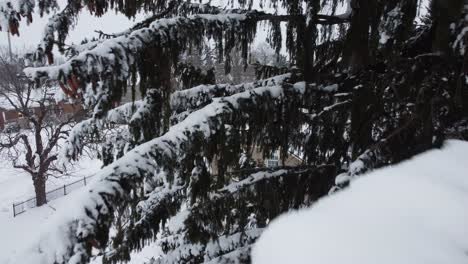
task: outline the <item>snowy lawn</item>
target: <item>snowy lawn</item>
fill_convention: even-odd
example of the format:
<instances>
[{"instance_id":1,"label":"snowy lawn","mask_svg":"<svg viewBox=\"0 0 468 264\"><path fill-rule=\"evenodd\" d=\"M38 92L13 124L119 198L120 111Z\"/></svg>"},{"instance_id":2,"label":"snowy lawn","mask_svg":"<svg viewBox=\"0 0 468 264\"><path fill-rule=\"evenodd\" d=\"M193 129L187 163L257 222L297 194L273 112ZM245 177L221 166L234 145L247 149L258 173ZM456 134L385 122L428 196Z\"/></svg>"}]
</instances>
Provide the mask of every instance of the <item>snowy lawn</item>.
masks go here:
<instances>
[{"instance_id":1,"label":"snowy lawn","mask_svg":"<svg viewBox=\"0 0 468 264\"><path fill-rule=\"evenodd\" d=\"M24 213L13 218L12 203L22 201L34 197L34 189L32 180L30 175L21 170L12 168L11 162L0 160L0 258L0 263L7 263L8 258L15 252L19 252L27 244L36 239L40 232L42 227L53 214L65 207L70 205L66 202L76 193L84 191L83 187L66 196L53 201L46 205L39 208L30 209ZM61 178L50 178L47 184L47 190L51 190L77 180L93 175L101 167L101 162L97 160L93 160L85 158L77 164L71 169L72 175Z\"/></svg>"},{"instance_id":2,"label":"snowy lawn","mask_svg":"<svg viewBox=\"0 0 468 264\"><path fill-rule=\"evenodd\" d=\"M37 243L42 233L49 228L52 220L57 215L68 210L89 190L90 185L77 189L63 197L58 198L39 208L30 209L14 218L12 210L12 203L22 201L30 198L34 196L34 190L30 176L22 171L13 168L9 162L4 161L0 161L0 264L17 264L13 259L19 254L23 254L32 244ZM72 170L74 175L62 178L51 178L47 184L47 190L54 189L63 185L92 175L96 173L102 165L100 161L83 158ZM154 244L146 246L141 252L132 254L132 260L129 264L140 264L160 254L160 248ZM97 258L92 263L94 264L101 263L101 259ZM97 178L86 179L91 183L97 180Z\"/></svg>"},{"instance_id":3,"label":"snowy lawn","mask_svg":"<svg viewBox=\"0 0 468 264\"><path fill-rule=\"evenodd\" d=\"M442 150L433 150L395 166L377 170L352 182L350 187L336 194L322 199L310 208L284 215L273 221L254 246L253 264L293 263L297 264L306 263L335 264L351 263L368 264L460 264L468 262L468 143L460 141L449 141Z\"/></svg>"}]
</instances>

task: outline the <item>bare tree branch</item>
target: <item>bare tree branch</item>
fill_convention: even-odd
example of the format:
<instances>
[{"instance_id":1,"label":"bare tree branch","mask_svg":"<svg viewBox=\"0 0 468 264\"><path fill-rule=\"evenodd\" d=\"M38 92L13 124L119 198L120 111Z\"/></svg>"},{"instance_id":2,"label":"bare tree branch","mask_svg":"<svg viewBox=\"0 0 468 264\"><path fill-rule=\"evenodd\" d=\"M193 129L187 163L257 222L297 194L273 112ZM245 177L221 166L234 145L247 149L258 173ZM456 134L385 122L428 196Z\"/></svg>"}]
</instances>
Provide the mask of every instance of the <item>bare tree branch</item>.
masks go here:
<instances>
[{"instance_id":1,"label":"bare tree branch","mask_svg":"<svg viewBox=\"0 0 468 264\"><path fill-rule=\"evenodd\" d=\"M11 161L14 168L20 169L30 174L35 188L37 204L39 206L46 203L45 183L49 176L56 174L63 175L63 170L59 168L55 164L58 158L57 149L60 140L68 133L68 127L82 112L77 112L62 121L57 118L51 93L51 87L45 84L36 89L24 77L21 70L23 65L19 63L7 61L0 56L0 97L3 97L6 102L10 104L9 109L21 114L23 120L32 126L30 132L25 130L17 133L12 132L0 134L0 152L6 152L6 158Z\"/></svg>"}]
</instances>

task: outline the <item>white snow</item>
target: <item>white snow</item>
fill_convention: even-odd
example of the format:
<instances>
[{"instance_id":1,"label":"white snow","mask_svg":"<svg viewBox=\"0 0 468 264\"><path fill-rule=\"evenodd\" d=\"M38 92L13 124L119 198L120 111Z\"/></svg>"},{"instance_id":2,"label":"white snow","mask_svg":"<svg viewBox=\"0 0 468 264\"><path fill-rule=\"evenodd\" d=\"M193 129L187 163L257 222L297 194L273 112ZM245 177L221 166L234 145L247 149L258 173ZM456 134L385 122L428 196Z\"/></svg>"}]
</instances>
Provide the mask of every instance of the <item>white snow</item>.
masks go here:
<instances>
[{"instance_id":1,"label":"white snow","mask_svg":"<svg viewBox=\"0 0 468 264\"><path fill-rule=\"evenodd\" d=\"M70 206L70 199L79 193L83 192L84 188L75 190L69 195L52 201L47 205L37 208L30 209L23 213L13 218L12 205L13 202L19 202L34 197L34 191L32 179L29 175L21 170L13 169L10 163L0 158L0 263L5 264L7 263L18 264L14 262L9 262L10 257L20 251L24 246L37 239L44 225L49 222L50 217L66 208ZM81 179L85 176L90 176L100 169L100 161L83 158L83 160L73 168L73 175L62 178L50 178L47 184L47 190L55 189L62 186L67 183ZM93 178L87 180L92 182Z\"/></svg>"},{"instance_id":2,"label":"white snow","mask_svg":"<svg viewBox=\"0 0 468 264\"><path fill-rule=\"evenodd\" d=\"M236 192L236 191L244 186L253 184L254 183L262 180L266 178L272 178L282 176L288 172L287 170L277 170L279 171L272 172L272 173L264 171L258 172L250 175L250 176L243 180L238 182L235 182L219 190L219 192L223 192L226 191L231 193Z\"/></svg>"},{"instance_id":3,"label":"white snow","mask_svg":"<svg viewBox=\"0 0 468 264\"><path fill-rule=\"evenodd\" d=\"M14 217L12 211L12 203L24 200L33 197L34 193L31 177L20 170L12 169L10 163L0 160L0 264L19 264L14 258L25 251L25 249L31 246L32 242L39 240L41 233L53 224L53 219L63 213L74 209L74 204L79 201L81 197L85 196L89 190L90 185L75 190L66 196L59 198L50 202L46 205L39 208L30 209L24 213ZM97 160L91 160L83 157L74 169L75 172L73 176L62 178L51 178L47 184L47 190L54 189L70 182L78 180L85 176L93 175L101 167L101 162ZM132 260L128 264L139 264L147 262L153 257L157 257L162 253L160 248L156 243L152 243L142 248L141 252L131 253ZM91 264L99 264L102 260L98 257L91 262ZM91 184L99 179L94 177L86 180Z\"/></svg>"},{"instance_id":4,"label":"white snow","mask_svg":"<svg viewBox=\"0 0 468 264\"><path fill-rule=\"evenodd\" d=\"M173 110L192 108L196 108L205 103L212 101L213 98L220 95L229 96L238 93L250 90L263 86L274 86L282 84L291 77L291 74L287 74L279 75L266 79L253 82L234 85L227 84L209 85L200 85L189 89L177 91L171 94L170 103ZM297 83L294 88L298 89L302 87L300 83ZM303 90L305 90L305 84L303 84Z\"/></svg>"},{"instance_id":5,"label":"white snow","mask_svg":"<svg viewBox=\"0 0 468 264\"><path fill-rule=\"evenodd\" d=\"M344 13L337 15L336 16L342 19L349 19L351 17L352 13L351 0L346 0L345 7L346 8L344 12Z\"/></svg>"},{"instance_id":6,"label":"white snow","mask_svg":"<svg viewBox=\"0 0 468 264\"><path fill-rule=\"evenodd\" d=\"M338 84L333 84L322 88L323 91L328 92L333 92L337 91L339 87L338 88Z\"/></svg>"},{"instance_id":7,"label":"white snow","mask_svg":"<svg viewBox=\"0 0 468 264\"><path fill-rule=\"evenodd\" d=\"M389 35L388 36L386 32L382 32L380 36L379 43L382 44L386 44L391 37Z\"/></svg>"},{"instance_id":8,"label":"white snow","mask_svg":"<svg viewBox=\"0 0 468 264\"><path fill-rule=\"evenodd\" d=\"M377 170L353 181L349 188L321 200L310 208L287 214L273 221L254 246L253 257L253 264L292 263L309 263L332 264L352 263L367 264L428 264L455 264L468 263L468 160L468 143L460 141L448 141L441 150L433 150L395 166Z\"/></svg>"}]
</instances>

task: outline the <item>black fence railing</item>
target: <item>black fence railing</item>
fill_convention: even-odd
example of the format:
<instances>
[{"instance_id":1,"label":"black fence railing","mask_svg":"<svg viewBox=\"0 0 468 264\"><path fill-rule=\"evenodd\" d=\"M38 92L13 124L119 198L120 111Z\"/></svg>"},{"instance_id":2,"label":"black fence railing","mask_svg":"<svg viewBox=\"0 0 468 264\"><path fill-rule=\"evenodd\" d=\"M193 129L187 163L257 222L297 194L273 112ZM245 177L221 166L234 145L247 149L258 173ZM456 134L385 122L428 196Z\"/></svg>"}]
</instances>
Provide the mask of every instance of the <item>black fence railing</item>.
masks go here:
<instances>
[{"instance_id":1,"label":"black fence railing","mask_svg":"<svg viewBox=\"0 0 468 264\"><path fill-rule=\"evenodd\" d=\"M51 201L64 196L79 188L87 185L87 181L95 175L91 175L93 176L84 177L81 179L51 190L46 193L46 198L47 202ZM13 210L13 215L14 217L25 212L29 209L37 207L36 197L34 197L27 200L21 202L15 203L14 202L12 206Z\"/></svg>"}]
</instances>

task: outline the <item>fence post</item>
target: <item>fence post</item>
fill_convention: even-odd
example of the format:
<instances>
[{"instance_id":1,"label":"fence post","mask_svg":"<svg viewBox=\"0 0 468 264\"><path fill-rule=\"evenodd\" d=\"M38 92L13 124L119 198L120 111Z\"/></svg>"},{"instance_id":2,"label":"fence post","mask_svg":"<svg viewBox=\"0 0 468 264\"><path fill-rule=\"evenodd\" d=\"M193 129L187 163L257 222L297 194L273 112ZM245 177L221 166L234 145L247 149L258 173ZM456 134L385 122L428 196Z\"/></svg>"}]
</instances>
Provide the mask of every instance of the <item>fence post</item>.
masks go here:
<instances>
[{"instance_id":1,"label":"fence post","mask_svg":"<svg viewBox=\"0 0 468 264\"><path fill-rule=\"evenodd\" d=\"M12 205L13 209L14 217L16 217L15 204L13 203Z\"/></svg>"},{"instance_id":2,"label":"fence post","mask_svg":"<svg viewBox=\"0 0 468 264\"><path fill-rule=\"evenodd\" d=\"M84 176L84 184L86 187L86 176Z\"/></svg>"},{"instance_id":3,"label":"fence post","mask_svg":"<svg viewBox=\"0 0 468 264\"><path fill-rule=\"evenodd\" d=\"M66 195L66 187L65 183L63 187L64 191L64 195Z\"/></svg>"}]
</instances>

